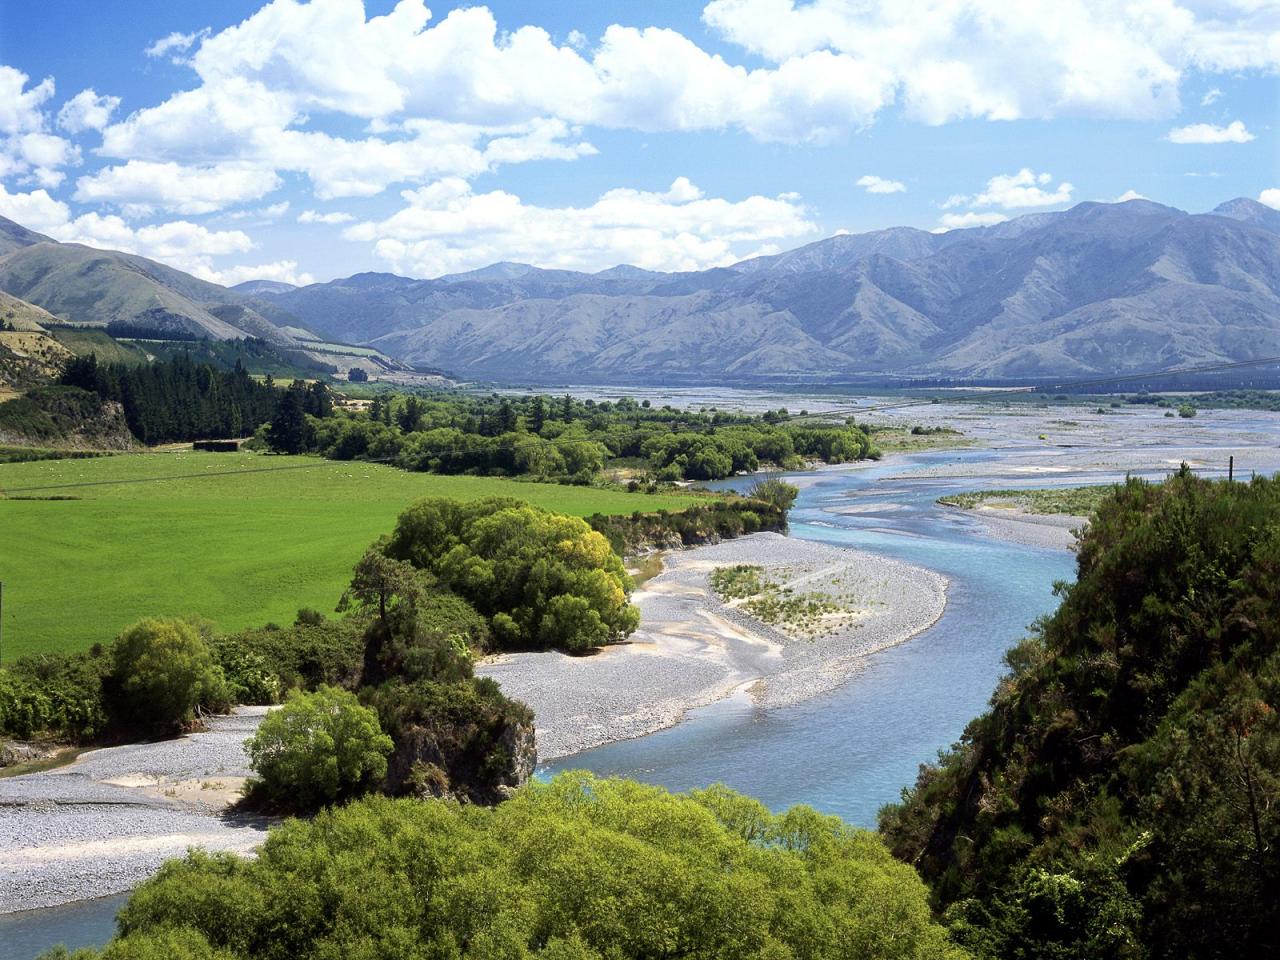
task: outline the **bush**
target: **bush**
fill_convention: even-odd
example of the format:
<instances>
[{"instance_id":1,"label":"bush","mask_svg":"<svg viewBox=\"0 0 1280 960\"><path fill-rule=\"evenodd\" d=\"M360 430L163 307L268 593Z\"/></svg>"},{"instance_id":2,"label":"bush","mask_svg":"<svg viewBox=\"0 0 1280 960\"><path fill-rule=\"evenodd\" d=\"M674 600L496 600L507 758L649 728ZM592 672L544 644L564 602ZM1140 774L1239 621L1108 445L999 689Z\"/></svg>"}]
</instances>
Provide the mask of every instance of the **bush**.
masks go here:
<instances>
[{"instance_id":1,"label":"bush","mask_svg":"<svg viewBox=\"0 0 1280 960\"><path fill-rule=\"evenodd\" d=\"M313 693L292 693L282 708L267 714L248 746L251 765L257 776L248 789L251 796L276 808L300 811L315 810L325 804L356 797L378 786L387 774L386 758L393 746L391 738L382 732L375 711L361 705L352 693L324 685Z\"/></svg>"},{"instance_id":2,"label":"bush","mask_svg":"<svg viewBox=\"0 0 1280 960\"><path fill-rule=\"evenodd\" d=\"M122 937L165 937L184 927L237 957L375 957L530 958L587 960L678 957L736 960L858 958L862 960L945 960L962 957L931 918L923 886L910 867L895 861L874 835L800 807L776 816L760 804L721 787L674 796L656 787L577 774L526 787L495 809L431 802L372 798L273 829L255 860L196 852L169 864L137 890L118 918Z\"/></svg>"},{"instance_id":3,"label":"bush","mask_svg":"<svg viewBox=\"0 0 1280 960\"><path fill-rule=\"evenodd\" d=\"M638 626L638 612L628 601L629 578L609 542L580 519L551 513L510 498L490 498L464 503L443 498L425 498L402 513L391 539L381 548L386 556L433 575L443 585L469 602L491 621L494 637L505 645L544 647L564 645L579 649L622 639Z\"/></svg>"},{"instance_id":4,"label":"bush","mask_svg":"<svg viewBox=\"0 0 1280 960\"><path fill-rule=\"evenodd\" d=\"M7 669L0 669L0 734L25 739L42 736L81 741L101 735L107 727L108 719L103 699L103 678L110 668L110 660L97 647L97 651L71 655L41 655L21 658Z\"/></svg>"},{"instance_id":5,"label":"bush","mask_svg":"<svg viewBox=\"0 0 1280 960\"><path fill-rule=\"evenodd\" d=\"M123 729L141 731L175 730L192 721L198 708L225 709L228 705L229 696L221 671L215 664L209 647L193 625L183 620L146 619L125 630L116 640L111 648L110 700L112 711Z\"/></svg>"}]
</instances>

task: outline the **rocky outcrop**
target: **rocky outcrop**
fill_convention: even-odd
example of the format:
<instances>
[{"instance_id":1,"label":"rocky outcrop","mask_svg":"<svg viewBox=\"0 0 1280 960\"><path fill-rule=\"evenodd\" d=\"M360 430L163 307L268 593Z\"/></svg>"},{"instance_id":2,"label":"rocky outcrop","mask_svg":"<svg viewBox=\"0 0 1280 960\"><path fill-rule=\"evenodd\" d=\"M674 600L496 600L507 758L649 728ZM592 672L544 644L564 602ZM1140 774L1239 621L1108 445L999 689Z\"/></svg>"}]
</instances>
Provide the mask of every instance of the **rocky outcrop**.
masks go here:
<instances>
[{"instance_id":1,"label":"rocky outcrop","mask_svg":"<svg viewBox=\"0 0 1280 960\"><path fill-rule=\"evenodd\" d=\"M439 798L490 805L501 801L529 780L536 766L537 754L534 726L530 719L503 723L499 732L476 725L465 726L417 725L406 726L395 739L395 746L389 761L385 789L389 794Z\"/></svg>"}]
</instances>

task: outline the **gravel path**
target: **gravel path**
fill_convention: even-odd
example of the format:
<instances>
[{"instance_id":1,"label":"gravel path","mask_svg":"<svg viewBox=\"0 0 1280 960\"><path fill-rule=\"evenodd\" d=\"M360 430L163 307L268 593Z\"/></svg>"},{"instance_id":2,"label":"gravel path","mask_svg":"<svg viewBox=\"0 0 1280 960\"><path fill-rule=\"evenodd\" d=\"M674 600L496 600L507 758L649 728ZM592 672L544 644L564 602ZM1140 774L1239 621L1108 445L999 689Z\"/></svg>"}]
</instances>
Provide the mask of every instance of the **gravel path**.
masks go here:
<instances>
[{"instance_id":1,"label":"gravel path","mask_svg":"<svg viewBox=\"0 0 1280 960\"><path fill-rule=\"evenodd\" d=\"M125 892L153 874L165 860L182 855L191 846L248 853L264 839L267 822L259 818L233 817L222 812L250 773L243 743L256 729L266 708L241 708L233 716L213 718L208 731L173 740L100 749L83 754L70 765L50 771L0 779L0 914Z\"/></svg>"},{"instance_id":2,"label":"gravel path","mask_svg":"<svg viewBox=\"0 0 1280 960\"><path fill-rule=\"evenodd\" d=\"M664 572L647 583L634 599L641 612L641 627L628 643L604 649L593 656L573 657L555 653L507 654L483 663L477 671L498 680L506 694L528 703L535 710L540 758L554 759L617 740L636 737L676 724L688 710L723 698L746 685L761 706L778 707L813 697L844 682L867 654L906 640L936 621L944 609L946 580L936 573L864 552L770 534L754 535L669 555ZM854 622L813 641L792 638L719 601L708 587L708 576L716 566L758 564L776 579L797 583L838 574L855 585L860 611Z\"/></svg>"}]
</instances>

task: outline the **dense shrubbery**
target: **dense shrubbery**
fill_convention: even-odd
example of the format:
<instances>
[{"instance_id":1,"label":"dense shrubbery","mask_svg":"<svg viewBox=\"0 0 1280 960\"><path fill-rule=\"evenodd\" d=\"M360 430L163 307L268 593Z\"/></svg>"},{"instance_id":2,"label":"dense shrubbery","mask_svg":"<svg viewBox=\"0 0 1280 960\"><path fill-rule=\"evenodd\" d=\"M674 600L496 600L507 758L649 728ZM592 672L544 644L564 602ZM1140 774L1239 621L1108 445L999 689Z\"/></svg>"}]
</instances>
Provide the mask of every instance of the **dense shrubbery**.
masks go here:
<instances>
[{"instance_id":1,"label":"dense shrubbery","mask_svg":"<svg viewBox=\"0 0 1280 960\"><path fill-rule=\"evenodd\" d=\"M119 916L120 933L138 951L118 956L266 958L270 957L529 958L592 960L682 956L714 960L858 958L862 960L943 960L962 956L930 919L924 888L908 867L894 861L874 835L800 807L775 816L758 803L719 787L682 796L634 783L566 774L546 785L532 784L496 809L371 798L274 829L254 860L192 852L140 887Z\"/></svg>"},{"instance_id":2,"label":"dense shrubbery","mask_svg":"<svg viewBox=\"0 0 1280 960\"><path fill-rule=\"evenodd\" d=\"M969 724L962 743L922 772L914 789L882 814L882 830L897 855L919 867L956 935L983 957L1124 958L1221 958L1278 956L1280 949L1280 680L1280 482L1260 479L1248 484L1202 481L1184 471L1160 486L1130 480L1099 506L1080 545L1077 583L1064 587L1061 608L1006 657L1012 672L997 688L990 711Z\"/></svg>"},{"instance_id":3,"label":"dense shrubbery","mask_svg":"<svg viewBox=\"0 0 1280 960\"><path fill-rule=\"evenodd\" d=\"M387 757L394 743L380 728L377 713L359 703L353 693L325 685L312 693L293 692L283 706L265 717L247 747L256 778L249 784L249 798L278 809L309 810L364 794L380 786L387 773Z\"/></svg>"},{"instance_id":4,"label":"dense shrubbery","mask_svg":"<svg viewBox=\"0 0 1280 960\"><path fill-rule=\"evenodd\" d=\"M61 386L48 386L34 389L19 397L0 403L0 433L20 438L25 441L55 443L63 440L69 435L82 432L86 426L102 419L106 411L103 400L92 392L73 387Z\"/></svg>"},{"instance_id":5,"label":"dense shrubbery","mask_svg":"<svg viewBox=\"0 0 1280 960\"><path fill-rule=\"evenodd\" d=\"M501 647L563 648L577 651L623 638L638 626L638 613L626 598L630 583L620 559L606 539L578 518L549 513L512 498L488 498L464 503L444 498L425 498L402 512L391 538L379 546L379 553L429 574L443 586L466 600L487 618L495 643Z\"/></svg>"},{"instance_id":6,"label":"dense shrubbery","mask_svg":"<svg viewBox=\"0 0 1280 960\"><path fill-rule=\"evenodd\" d=\"M661 510L654 513L634 513L629 516L597 514L587 518L589 525L604 536L620 555L644 549L676 547L701 544L763 531L786 531L786 510L770 502L751 499L733 499L696 505L680 511Z\"/></svg>"},{"instance_id":7,"label":"dense shrubbery","mask_svg":"<svg viewBox=\"0 0 1280 960\"><path fill-rule=\"evenodd\" d=\"M208 645L195 626L183 620L147 619L123 631L111 647L111 668L105 688L108 705L122 729L145 731L173 731L193 722L197 708L227 709L230 705L229 692L221 671L216 665Z\"/></svg>"},{"instance_id":8,"label":"dense shrubbery","mask_svg":"<svg viewBox=\"0 0 1280 960\"><path fill-rule=\"evenodd\" d=\"M108 728L108 716L102 693L103 679L110 668L110 660L101 650L73 655L31 656L20 659L8 668L0 669L0 734L26 739L46 734L81 742L100 735Z\"/></svg>"}]
</instances>

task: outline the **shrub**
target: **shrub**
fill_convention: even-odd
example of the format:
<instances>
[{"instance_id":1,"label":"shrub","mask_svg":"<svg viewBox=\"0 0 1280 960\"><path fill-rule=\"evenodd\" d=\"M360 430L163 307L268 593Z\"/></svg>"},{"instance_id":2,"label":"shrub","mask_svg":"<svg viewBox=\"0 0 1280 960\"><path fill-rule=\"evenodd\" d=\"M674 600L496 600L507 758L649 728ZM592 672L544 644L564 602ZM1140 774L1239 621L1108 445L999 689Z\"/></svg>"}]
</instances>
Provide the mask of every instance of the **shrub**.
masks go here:
<instances>
[{"instance_id":1,"label":"shrub","mask_svg":"<svg viewBox=\"0 0 1280 960\"><path fill-rule=\"evenodd\" d=\"M713 960L835 960L947 960L962 957L931 918L923 886L910 867L895 861L874 835L802 807L774 816L761 804L720 787L676 796L656 787L578 774L527 787L493 810L446 803L373 798L322 813L313 821L295 820L273 830L255 860L195 852L170 864L137 891L118 917L122 936L162 937L183 926L239 957L420 957L615 960L677 956Z\"/></svg>"},{"instance_id":2,"label":"shrub","mask_svg":"<svg viewBox=\"0 0 1280 960\"><path fill-rule=\"evenodd\" d=\"M324 685L311 694L293 692L281 709L269 713L248 745L251 765L257 776L250 786L250 795L274 807L302 811L318 809L321 805L355 797L378 786L387 773L386 757L392 749L392 739L382 732L375 711L361 705L352 693Z\"/></svg>"},{"instance_id":3,"label":"shrub","mask_svg":"<svg viewBox=\"0 0 1280 960\"><path fill-rule=\"evenodd\" d=\"M184 620L146 619L125 630L115 641L111 650L111 705L116 718L123 728L133 730L171 730L193 721L197 707L224 708L228 705L228 694L221 671L216 667L210 649L195 627Z\"/></svg>"}]
</instances>

